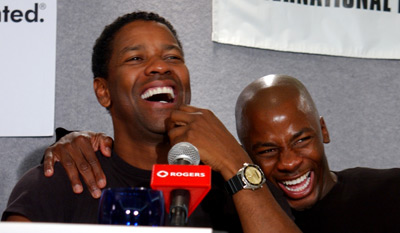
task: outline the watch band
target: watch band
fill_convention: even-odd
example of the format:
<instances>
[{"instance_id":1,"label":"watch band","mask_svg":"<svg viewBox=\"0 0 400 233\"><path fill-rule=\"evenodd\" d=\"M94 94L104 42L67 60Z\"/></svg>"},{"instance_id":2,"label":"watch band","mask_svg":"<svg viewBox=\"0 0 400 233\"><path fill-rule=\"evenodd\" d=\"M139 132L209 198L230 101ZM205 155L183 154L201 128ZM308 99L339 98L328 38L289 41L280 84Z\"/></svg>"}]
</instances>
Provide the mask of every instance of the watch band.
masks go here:
<instances>
[{"instance_id":1,"label":"watch band","mask_svg":"<svg viewBox=\"0 0 400 233\"><path fill-rule=\"evenodd\" d=\"M225 183L225 188L229 194L233 195L234 194L243 189L248 189L255 190L261 188L263 184L264 184L266 180L263 172L259 166L254 164L252 164L244 163L242 168L238 171L236 175L235 175Z\"/></svg>"},{"instance_id":2,"label":"watch band","mask_svg":"<svg viewBox=\"0 0 400 233\"><path fill-rule=\"evenodd\" d=\"M230 195L232 195L239 191L243 189L245 184L244 184L239 175L236 175L233 177L225 183L225 188Z\"/></svg>"}]
</instances>

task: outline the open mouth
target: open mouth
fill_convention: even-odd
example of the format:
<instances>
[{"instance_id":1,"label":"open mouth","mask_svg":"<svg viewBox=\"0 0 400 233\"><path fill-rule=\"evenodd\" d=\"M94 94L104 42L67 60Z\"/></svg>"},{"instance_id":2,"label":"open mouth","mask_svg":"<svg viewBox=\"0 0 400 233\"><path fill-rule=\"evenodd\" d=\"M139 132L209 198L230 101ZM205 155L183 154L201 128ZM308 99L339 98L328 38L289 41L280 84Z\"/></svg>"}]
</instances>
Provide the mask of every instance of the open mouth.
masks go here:
<instances>
[{"instance_id":1,"label":"open mouth","mask_svg":"<svg viewBox=\"0 0 400 233\"><path fill-rule=\"evenodd\" d=\"M155 87L147 89L141 96L141 98L147 101L165 103L173 103L175 98L174 92L172 87L166 86L162 87Z\"/></svg>"},{"instance_id":2,"label":"open mouth","mask_svg":"<svg viewBox=\"0 0 400 233\"><path fill-rule=\"evenodd\" d=\"M300 192L304 191L307 187L309 187L311 180L311 172L309 171L297 179L291 180L281 181L279 182L280 186L290 192Z\"/></svg>"}]
</instances>

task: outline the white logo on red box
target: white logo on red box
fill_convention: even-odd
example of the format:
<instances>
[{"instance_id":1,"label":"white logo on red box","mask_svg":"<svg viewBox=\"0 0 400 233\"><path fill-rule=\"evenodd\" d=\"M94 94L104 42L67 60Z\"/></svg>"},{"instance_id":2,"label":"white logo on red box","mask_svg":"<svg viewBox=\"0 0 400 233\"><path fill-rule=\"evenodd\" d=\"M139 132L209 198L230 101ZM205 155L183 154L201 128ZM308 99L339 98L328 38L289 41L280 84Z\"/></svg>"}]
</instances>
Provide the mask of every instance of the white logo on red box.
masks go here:
<instances>
[{"instance_id":1,"label":"white logo on red box","mask_svg":"<svg viewBox=\"0 0 400 233\"><path fill-rule=\"evenodd\" d=\"M170 172L170 173L164 170L161 170L157 172L157 176L161 178L164 178L168 176L173 177L205 177L206 175L205 173L199 172Z\"/></svg>"}]
</instances>

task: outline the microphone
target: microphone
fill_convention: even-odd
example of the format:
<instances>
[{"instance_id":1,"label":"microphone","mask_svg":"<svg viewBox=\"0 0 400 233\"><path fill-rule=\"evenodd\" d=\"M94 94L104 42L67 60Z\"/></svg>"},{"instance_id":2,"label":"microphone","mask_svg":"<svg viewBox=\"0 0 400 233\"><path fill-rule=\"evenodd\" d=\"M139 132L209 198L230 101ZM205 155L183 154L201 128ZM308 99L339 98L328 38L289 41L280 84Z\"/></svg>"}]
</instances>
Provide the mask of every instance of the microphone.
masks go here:
<instances>
[{"instance_id":1,"label":"microphone","mask_svg":"<svg viewBox=\"0 0 400 233\"><path fill-rule=\"evenodd\" d=\"M151 186L154 189L162 191L165 199L166 209L170 216L170 226L182 226L186 225L187 220L190 215L200 203L211 188L211 167L206 165L198 165L200 162L200 157L197 148L188 142L181 142L173 146L168 153L168 161L169 165L155 164L152 171Z\"/></svg>"},{"instance_id":2,"label":"microphone","mask_svg":"<svg viewBox=\"0 0 400 233\"><path fill-rule=\"evenodd\" d=\"M186 142L181 142L176 144L172 147L168 153L168 163L172 165L174 164L177 165L198 165L200 162L200 156L198 151L197 148L190 143Z\"/></svg>"},{"instance_id":3,"label":"microphone","mask_svg":"<svg viewBox=\"0 0 400 233\"><path fill-rule=\"evenodd\" d=\"M190 197L190 192L186 189L176 189L171 191L170 208L170 226L182 226L186 225L188 213L188 209ZM182 142L173 146L168 153L168 163L172 165L198 165L200 161L200 157L197 148L191 144L186 142Z\"/></svg>"}]
</instances>

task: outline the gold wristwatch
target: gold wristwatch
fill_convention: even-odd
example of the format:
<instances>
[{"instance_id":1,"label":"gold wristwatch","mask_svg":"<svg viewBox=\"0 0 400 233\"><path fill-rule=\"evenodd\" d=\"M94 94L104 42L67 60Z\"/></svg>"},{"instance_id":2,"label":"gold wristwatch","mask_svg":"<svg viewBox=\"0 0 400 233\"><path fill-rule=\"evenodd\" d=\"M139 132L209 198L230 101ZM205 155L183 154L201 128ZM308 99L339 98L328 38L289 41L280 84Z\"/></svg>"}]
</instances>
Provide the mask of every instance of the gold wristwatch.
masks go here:
<instances>
[{"instance_id":1,"label":"gold wristwatch","mask_svg":"<svg viewBox=\"0 0 400 233\"><path fill-rule=\"evenodd\" d=\"M250 189L255 190L261 188L262 186L266 181L264 173L258 165L244 163L244 166L240 169L236 175L226 182L225 187L230 194L232 195L239 191L243 189Z\"/></svg>"}]
</instances>

